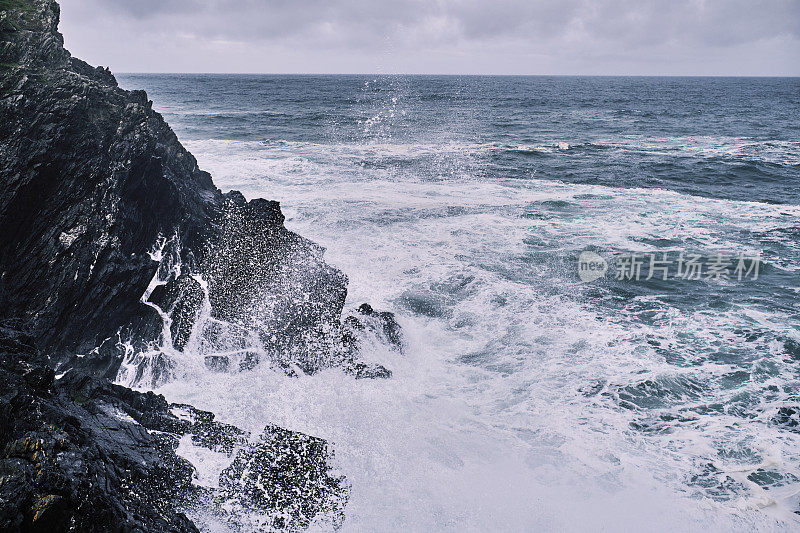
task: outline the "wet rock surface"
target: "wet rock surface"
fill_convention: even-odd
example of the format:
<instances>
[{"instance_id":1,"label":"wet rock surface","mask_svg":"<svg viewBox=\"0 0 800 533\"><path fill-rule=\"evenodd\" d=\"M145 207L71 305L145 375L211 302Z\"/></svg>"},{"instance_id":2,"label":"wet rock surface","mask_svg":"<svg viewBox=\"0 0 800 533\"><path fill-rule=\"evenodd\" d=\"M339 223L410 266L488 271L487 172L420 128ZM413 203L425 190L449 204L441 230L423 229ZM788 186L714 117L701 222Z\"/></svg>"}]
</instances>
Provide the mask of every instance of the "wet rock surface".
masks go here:
<instances>
[{"instance_id":1,"label":"wet rock surface","mask_svg":"<svg viewBox=\"0 0 800 533\"><path fill-rule=\"evenodd\" d=\"M5 331L0 351L0 422L0 531L198 531L191 521L176 509L191 487L193 466L173 453L178 440L174 435L151 432L135 419L157 423L164 415L167 404L162 397L134 392L88 376L71 381L56 382L51 368L42 364L43 359L31 345L30 339Z\"/></svg>"},{"instance_id":2,"label":"wet rock surface","mask_svg":"<svg viewBox=\"0 0 800 533\"><path fill-rule=\"evenodd\" d=\"M262 199L246 200L239 192L221 193L157 112L143 91L122 90L108 69L94 68L69 55L57 30L59 6L51 0L12 1L0 14L0 64L0 177L0 319L30 333L56 364L79 367L88 372L114 378L129 346L138 352L164 346L182 351L197 326L205 295L198 279L206 283L210 317L256 334L261 354L279 366L309 372L352 360L352 353L342 349L341 314L347 292L347 276L324 262L323 248L286 229L279 203ZM156 278L157 283L144 305L141 299ZM170 315L170 331L163 333L164 314ZM158 368L155 373L167 378L170 368ZM76 354L92 356L78 361Z\"/></svg>"},{"instance_id":3,"label":"wet rock surface","mask_svg":"<svg viewBox=\"0 0 800 533\"><path fill-rule=\"evenodd\" d=\"M158 266L148 254L159 234L181 233L187 255L202 244L214 227L208 223L218 215L222 198L208 174L198 169L195 159L183 149L171 129L153 109L144 92L121 90L107 70L92 68L68 54L56 29L60 8L52 1L10 2L20 7L3 10L0 91L0 171L2 182L0 204L0 319L14 322L34 335L40 347L61 361L89 351L121 327L147 315L138 301Z\"/></svg>"},{"instance_id":4,"label":"wet rock surface","mask_svg":"<svg viewBox=\"0 0 800 533\"><path fill-rule=\"evenodd\" d=\"M213 414L186 405L170 404L159 394L137 392L96 377L70 372L59 380L32 345L32 339L3 328L0 340L0 384L5 392L0 398L0 531L198 531L182 510L187 512L212 502L221 517L234 524L252 524L254 517L269 517L269 527L296 529L305 527L321 514L332 524L341 524L349 490L344 477L330 474L329 462L332 457L324 440L270 426L256 439L236 427L215 421ZM220 490L203 489L194 484L195 470L191 463L176 454L181 437L189 436L193 445L232 457L232 465L220 475Z\"/></svg>"},{"instance_id":5,"label":"wet rock surface","mask_svg":"<svg viewBox=\"0 0 800 533\"><path fill-rule=\"evenodd\" d=\"M259 528L295 531L307 528L315 517L323 515L331 527L338 529L342 523L349 490L344 477L331 472L328 466L329 451L324 440L269 425L258 440L237 453L233 463L220 474L221 496L229 502L235 502L241 510L258 510L255 514Z\"/></svg>"},{"instance_id":6,"label":"wet rock surface","mask_svg":"<svg viewBox=\"0 0 800 533\"><path fill-rule=\"evenodd\" d=\"M240 529L251 530L253 513L263 518L263 528L303 529L323 515L334 528L341 524L348 491L345 477L330 472L331 453L323 440L269 425L259 437L214 420L214 415L186 405L169 405L162 396L134 391L108 381L125 371L131 383L148 386L174 377L173 352L196 347L204 365L216 371L242 371L266 361L291 373L310 372L335 364L359 377L390 377L386 368L358 361L358 350L367 333L400 347L399 328L393 316L363 307L343 324L341 315L346 296L347 277L323 261L323 248L287 230L277 201L247 200L238 192L222 194L156 111L144 92L122 90L108 69L91 66L69 54L58 31L59 7L54 0L7 0L0 3L0 452L0 531L198 531L186 515L211 502L218 515ZM175 452L184 441L230 458L217 487L198 487L195 468Z\"/></svg>"}]
</instances>

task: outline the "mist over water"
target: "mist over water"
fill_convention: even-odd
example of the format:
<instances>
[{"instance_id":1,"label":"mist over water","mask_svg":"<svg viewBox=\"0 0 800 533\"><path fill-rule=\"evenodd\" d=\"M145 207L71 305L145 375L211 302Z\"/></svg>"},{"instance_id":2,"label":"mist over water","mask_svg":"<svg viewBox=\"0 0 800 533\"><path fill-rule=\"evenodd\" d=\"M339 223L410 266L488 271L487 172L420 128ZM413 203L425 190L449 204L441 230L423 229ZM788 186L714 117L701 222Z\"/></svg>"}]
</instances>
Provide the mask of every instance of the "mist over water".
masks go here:
<instances>
[{"instance_id":1,"label":"mist over water","mask_svg":"<svg viewBox=\"0 0 800 533\"><path fill-rule=\"evenodd\" d=\"M143 88L219 187L280 201L288 228L327 247L326 259L349 276L348 308L364 303L397 313L407 345L402 354L376 343L364 356L393 370L390 380L356 380L336 369L293 379L263 363L250 372L214 373L195 363L175 369L179 377L158 388L170 401L191 403L256 434L269 422L327 439L352 487L344 531L501 531L614 529L743 531L797 529L800 506L800 147L800 80L792 79L122 75L125 88ZM582 284L577 275L577 255L587 248L603 253L640 252L760 253L765 262L759 280L617 281L611 276ZM187 443L183 449L209 484L224 466L217 457L198 457Z\"/></svg>"}]
</instances>

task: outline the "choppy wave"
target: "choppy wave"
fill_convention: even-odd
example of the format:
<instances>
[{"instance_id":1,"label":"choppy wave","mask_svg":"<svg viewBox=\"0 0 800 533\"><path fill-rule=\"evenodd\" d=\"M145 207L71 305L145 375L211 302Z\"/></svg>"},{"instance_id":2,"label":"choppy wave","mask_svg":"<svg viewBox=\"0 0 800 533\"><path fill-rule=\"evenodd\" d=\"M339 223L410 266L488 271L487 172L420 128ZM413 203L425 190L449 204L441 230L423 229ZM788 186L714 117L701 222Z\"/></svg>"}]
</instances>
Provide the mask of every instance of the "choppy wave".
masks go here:
<instances>
[{"instance_id":1,"label":"choppy wave","mask_svg":"<svg viewBox=\"0 0 800 533\"><path fill-rule=\"evenodd\" d=\"M607 310L620 297L611 286L598 291L580 285L563 263L547 264L554 257L566 257L588 246L647 252L662 249L661 243L707 249L754 251L761 243L746 240L752 235L797 229L800 208L696 197L665 190L615 188L541 180L493 184L477 180L435 182L407 177L406 181L346 177L341 166L320 167L315 181L299 182L289 160L257 157L260 147L233 147L251 154L246 163L212 148L208 158L199 143L193 147L202 164L224 180L226 175L253 176L254 194L269 194L284 201L290 227L326 245L329 259L351 276L351 302L372 301L405 314L404 327L433 342L442 374L421 382L394 367L397 401L419 408L430 418L441 396L461 404L460 421L436 420L442 427L415 427L416 419L407 430L438 435L424 451L462 474L469 462L449 432L483 432L483 440L470 444L475 455L487 440L503 438L521 455L522 464L505 467L540 481L542 468L549 471L548 483L578 483L579 479L594 479L597 504L618 489L672 487L677 498L693 497L711 507L692 518L724 529L722 519L742 528L752 509L773 509L785 520L797 506L796 460L788 453L800 438L773 421L783 407L793 406L794 388L766 397L775 380L798 371L797 362L783 362L783 342L798 338L790 317L755 304L716 310L671 304L670 297L638 295L612 315ZM323 412L317 424L296 429L321 432L354 454L379 447L383 459L387 442L364 443L363 436L343 435L328 421L325 406L338 406L341 399L317 398ZM628 495L631 503L603 516L611 526L621 527L614 512L627 514L635 525L661 511ZM508 518L510 529L543 526L524 511L524 499L518 499ZM743 349L751 357L723 357L719 351L742 343L751 334L762 335ZM431 346L417 346L415 365L431 367ZM415 500L404 500L409 509L435 497L435 488ZM382 485L411 474L383 472ZM546 490L536 482L524 489L545 498ZM720 413L716 405L735 406L739 402L742 412ZM321 384L314 378L304 393L315 397ZM443 529L443 523L423 522L418 529ZM464 512L474 504L451 495ZM446 390L437 392L430 382L444 380ZM368 469L364 463L347 465L346 471ZM366 406L349 404L347 409L362 413ZM376 435L377 427L356 430ZM678 506L697 507L689 499ZM794 247L789 235L781 242ZM510 472L492 472L503 479Z\"/></svg>"},{"instance_id":2,"label":"choppy wave","mask_svg":"<svg viewBox=\"0 0 800 533\"><path fill-rule=\"evenodd\" d=\"M713 132L690 121L688 113L619 105L640 112L620 113L569 103L540 112L540 123L518 119L516 88L495 98L433 86L437 93L454 95L432 100L401 80L372 93L373 81L355 84L351 116L340 131L319 123L325 135L310 135L302 126L277 132L263 127L244 140L204 133L185 142L220 187L281 200L288 227L326 246L326 259L349 275L349 307L365 301L397 313L410 344L403 355L376 346L373 357L394 371L389 381L353 380L335 369L295 380L261 366L248 373L216 374L201 370L159 388L169 398L213 411L220 419L257 432L268 422L327 438L353 487L344 530L435 531L636 529L653 530L778 530L796 528L800 499L800 323L797 311L800 264L800 212L791 180L797 165L798 139L751 137L741 132ZM580 282L576 274L577 253L588 248L600 252L725 251L763 254L766 269L759 281ZM471 103L451 112L432 109L454 101ZM212 480L214 463L197 460ZM683 124L696 132L662 131ZM559 128L552 117L578 121ZM556 98L544 91L537 106ZM445 127L430 125L427 110ZM486 133L485 123L505 125Z\"/></svg>"}]
</instances>

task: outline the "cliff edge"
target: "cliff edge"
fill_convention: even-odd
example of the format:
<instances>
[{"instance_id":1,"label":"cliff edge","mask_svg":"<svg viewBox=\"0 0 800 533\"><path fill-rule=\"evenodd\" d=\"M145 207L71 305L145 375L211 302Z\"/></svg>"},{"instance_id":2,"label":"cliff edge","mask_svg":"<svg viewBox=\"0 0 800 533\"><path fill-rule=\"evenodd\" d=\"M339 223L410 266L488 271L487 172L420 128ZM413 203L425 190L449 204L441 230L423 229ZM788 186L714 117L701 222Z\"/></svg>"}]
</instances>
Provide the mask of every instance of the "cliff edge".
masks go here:
<instances>
[{"instance_id":1,"label":"cliff edge","mask_svg":"<svg viewBox=\"0 0 800 533\"><path fill-rule=\"evenodd\" d=\"M257 199L248 202L236 191L223 195L180 142L143 92L122 90L108 69L94 68L69 54L57 29L60 7L52 0L3 0L0 16L0 238L0 323L27 333L62 370L75 366L99 376L115 378L124 362L130 383L156 384L171 375L170 351L182 351L190 342L208 366L216 369L245 368L264 358L291 371L310 372L336 364L364 374L363 365L355 368L352 336L342 329L341 315L346 295L346 276L323 261L323 248L287 230L278 202Z\"/></svg>"},{"instance_id":2,"label":"cliff edge","mask_svg":"<svg viewBox=\"0 0 800 533\"><path fill-rule=\"evenodd\" d=\"M400 347L399 329L392 315L362 306L356 316L340 320L346 294L346 276L323 261L323 248L286 229L278 202L259 199L248 201L238 192L221 193L141 91L122 90L108 69L93 67L69 54L58 31L59 7L54 0L0 0L0 386L0 530L14 531L197 531L183 511L208 513L238 528L301 529L327 515L335 528L341 523L349 489L343 477L329 474L330 451L321 439L268 425L256 439L234 427L215 422L213 414L169 403L162 397L112 384L109 379L149 387L178 375L176 354L188 352L210 371L243 371L262 361L294 374L337 364L359 377L388 377L388 370L357 362L358 338L369 331ZM176 454L179 443L203 447L230 459L215 488L196 486L193 466Z\"/></svg>"}]
</instances>

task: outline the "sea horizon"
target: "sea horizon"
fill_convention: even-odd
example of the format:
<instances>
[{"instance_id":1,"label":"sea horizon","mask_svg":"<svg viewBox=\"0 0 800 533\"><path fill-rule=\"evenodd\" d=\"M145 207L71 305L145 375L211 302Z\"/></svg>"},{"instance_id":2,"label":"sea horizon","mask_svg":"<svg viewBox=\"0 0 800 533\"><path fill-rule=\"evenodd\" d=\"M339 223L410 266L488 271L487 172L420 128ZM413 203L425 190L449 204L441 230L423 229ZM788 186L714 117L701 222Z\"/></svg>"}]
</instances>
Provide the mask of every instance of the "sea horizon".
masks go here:
<instances>
[{"instance_id":1,"label":"sea horizon","mask_svg":"<svg viewBox=\"0 0 800 533\"><path fill-rule=\"evenodd\" d=\"M629 74L492 74L470 73L392 73L377 72L369 73L349 73L339 72L335 73L299 72L206 72L184 71L167 71L163 72L149 71L118 71L120 75L138 74L169 75L173 74L202 75L284 76L409 76L424 77L428 76L455 77L461 76L466 77L531 77L596 78L726 78L756 79L761 78L798 79L800 75L758 75L736 74L685 74L663 75Z\"/></svg>"}]
</instances>

